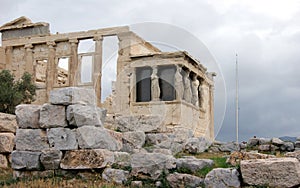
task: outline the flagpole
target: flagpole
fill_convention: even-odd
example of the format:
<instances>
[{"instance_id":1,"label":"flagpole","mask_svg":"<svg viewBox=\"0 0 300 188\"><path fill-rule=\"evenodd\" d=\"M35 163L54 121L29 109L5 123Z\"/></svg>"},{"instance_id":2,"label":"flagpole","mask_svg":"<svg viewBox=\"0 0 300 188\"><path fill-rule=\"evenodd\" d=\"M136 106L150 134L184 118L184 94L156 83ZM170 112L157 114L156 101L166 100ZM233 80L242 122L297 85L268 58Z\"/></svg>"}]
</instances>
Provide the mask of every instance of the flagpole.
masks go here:
<instances>
[{"instance_id":1,"label":"flagpole","mask_svg":"<svg viewBox=\"0 0 300 188\"><path fill-rule=\"evenodd\" d=\"M238 54L236 54L236 142L238 145L239 141L239 95L238 97L239 93L239 87L238 72Z\"/></svg>"}]
</instances>

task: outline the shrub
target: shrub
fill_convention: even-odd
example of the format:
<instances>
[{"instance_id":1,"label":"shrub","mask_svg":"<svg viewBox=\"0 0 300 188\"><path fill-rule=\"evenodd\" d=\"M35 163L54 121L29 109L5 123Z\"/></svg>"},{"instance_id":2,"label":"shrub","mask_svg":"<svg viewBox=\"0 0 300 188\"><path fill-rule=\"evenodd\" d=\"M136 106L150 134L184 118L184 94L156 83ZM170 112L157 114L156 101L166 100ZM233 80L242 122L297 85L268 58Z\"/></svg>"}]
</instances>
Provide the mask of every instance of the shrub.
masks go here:
<instances>
[{"instance_id":1,"label":"shrub","mask_svg":"<svg viewBox=\"0 0 300 188\"><path fill-rule=\"evenodd\" d=\"M33 82L32 81L32 77L29 73L25 72L22 77L21 79L16 81L14 75L8 70L2 70L0 73L0 112L14 114L16 106L22 103L30 104L33 100L34 102L34 97L36 94L36 88Z\"/></svg>"}]
</instances>

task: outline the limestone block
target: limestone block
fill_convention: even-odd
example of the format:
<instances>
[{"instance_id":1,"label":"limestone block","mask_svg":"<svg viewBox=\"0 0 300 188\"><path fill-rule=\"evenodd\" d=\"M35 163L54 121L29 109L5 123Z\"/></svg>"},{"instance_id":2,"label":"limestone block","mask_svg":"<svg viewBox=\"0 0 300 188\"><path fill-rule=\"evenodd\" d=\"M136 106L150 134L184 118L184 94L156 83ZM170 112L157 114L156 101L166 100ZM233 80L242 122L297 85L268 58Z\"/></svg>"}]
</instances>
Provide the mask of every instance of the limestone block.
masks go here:
<instances>
[{"instance_id":1,"label":"limestone block","mask_svg":"<svg viewBox=\"0 0 300 188\"><path fill-rule=\"evenodd\" d=\"M77 130L77 137L78 143L80 148L85 149L107 149L113 151L119 150L121 149L116 139L113 138L106 129L101 127L87 126L82 126L84 127L79 127Z\"/></svg>"},{"instance_id":2,"label":"limestone block","mask_svg":"<svg viewBox=\"0 0 300 188\"><path fill-rule=\"evenodd\" d=\"M114 166L115 164L118 168L122 168L130 166L131 162L131 155L129 153L125 152L114 152Z\"/></svg>"},{"instance_id":3,"label":"limestone block","mask_svg":"<svg viewBox=\"0 0 300 188\"><path fill-rule=\"evenodd\" d=\"M271 143L271 139L269 138L259 138L259 143L260 145L269 144Z\"/></svg>"},{"instance_id":4,"label":"limestone block","mask_svg":"<svg viewBox=\"0 0 300 188\"><path fill-rule=\"evenodd\" d=\"M135 131L137 132L127 132L123 133L123 146L122 150L128 152L130 152L134 150L132 149L137 149L142 148L145 142L145 133L140 131Z\"/></svg>"},{"instance_id":5,"label":"limestone block","mask_svg":"<svg viewBox=\"0 0 300 188\"><path fill-rule=\"evenodd\" d=\"M17 129L15 140L16 144L16 148L17 150L28 151L40 151L46 149L50 148L49 147L46 131L45 131L38 129Z\"/></svg>"},{"instance_id":6,"label":"limestone block","mask_svg":"<svg viewBox=\"0 0 300 188\"><path fill-rule=\"evenodd\" d=\"M8 168L8 161L5 155L1 154L0 155L0 168Z\"/></svg>"},{"instance_id":7,"label":"limestone block","mask_svg":"<svg viewBox=\"0 0 300 188\"><path fill-rule=\"evenodd\" d=\"M141 181L131 181L131 183L130 187L135 188L143 188L143 182Z\"/></svg>"},{"instance_id":8,"label":"limestone block","mask_svg":"<svg viewBox=\"0 0 300 188\"><path fill-rule=\"evenodd\" d=\"M54 176L54 170L37 171L25 171L15 170L14 172L13 170L13 175L14 179L20 179L18 178L22 179L26 178L26 180L36 178L49 178Z\"/></svg>"},{"instance_id":9,"label":"limestone block","mask_svg":"<svg viewBox=\"0 0 300 188\"><path fill-rule=\"evenodd\" d=\"M219 150L222 152L228 152L239 151L240 149L239 144L238 144L235 142L228 142L223 144L222 143L219 147Z\"/></svg>"},{"instance_id":10,"label":"limestone block","mask_svg":"<svg viewBox=\"0 0 300 188\"><path fill-rule=\"evenodd\" d=\"M259 145L259 138L250 138L247 143L249 147L254 147L258 145Z\"/></svg>"},{"instance_id":11,"label":"limestone block","mask_svg":"<svg viewBox=\"0 0 300 188\"><path fill-rule=\"evenodd\" d=\"M129 116L117 116L116 119L117 128L121 131L123 132L132 131L141 131L146 133L151 132L159 132L163 129L164 125L163 121L163 117L156 115L133 115Z\"/></svg>"},{"instance_id":12,"label":"limestone block","mask_svg":"<svg viewBox=\"0 0 300 188\"><path fill-rule=\"evenodd\" d=\"M119 169L106 168L102 174L102 179L103 179L108 182L118 184L122 184L126 183L129 177L129 173L130 172Z\"/></svg>"},{"instance_id":13,"label":"limestone block","mask_svg":"<svg viewBox=\"0 0 300 188\"><path fill-rule=\"evenodd\" d=\"M45 169L49 170L50 169L58 169L59 167L62 156L62 152L58 150L53 150L49 149L51 150L43 150L40 157L40 160Z\"/></svg>"},{"instance_id":14,"label":"limestone block","mask_svg":"<svg viewBox=\"0 0 300 188\"><path fill-rule=\"evenodd\" d=\"M237 188L241 187L241 183L239 179L239 173L237 169L231 168L215 168L207 174L204 181L205 187L211 187L226 188L228 187L233 188Z\"/></svg>"},{"instance_id":15,"label":"limestone block","mask_svg":"<svg viewBox=\"0 0 300 188\"><path fill-rule=\"evenodd\" d=\"M290 142L285 142L280 146L280 150L283 151L289 151L290 152L294 150L295 148L294 147L294 143Z\"/></svg>"},{"instance_id":16,"label":"limestone block","mask_svg":"<svg viewBox=\"0 0 300 188\"><path fill-rule=\"evenodd\" d=\"M174 188L191 187L201 187L202 184L203 186L203 179L199 177L188 174L183 174L175 172L174 174L170 174L167 176L167 180L171 187Z\"/></svg>"},{"instance_id":17,"label":"limestone block","mask_svg":"<svg viewBox=\"0 0 300 188\"><path fill-rule=\"evenodd\" d=\"M211 167L215 164L214 163L212 160L208 159L198 159L192 156L187 156L183 158L180 158L176 159L176 168L179 169L183 168L185 169L189 169L190 171L194 173L206 167Z\"/></svg>"},{"instance_id":18,"label":"limestone block","mask_svg":"<svg viewBox=\"0 0 300 188\"><path fill-rule=\"evenodd\" d=\"M52 104L68 105L75 104L90 104L94 105L96 104L96 100L95 93L94 89L85 88L75 87L65 87L67 88L62 88L50 91L50 97L49 102Z\"/></svg>"},{"instance_id":19,"label":"limestone block","mask_svg":"<svg viewBox=\"0 0 300 188\"><path fill-rule=\"evenodd\" d=\"M40 110L41 106L39 105L21 104L16 107L16 112L15 110L16 115L16 119L18 124L18 127L23 129L30 128L39 128L39 122Z\"/></svg>"},{"instance_id":20,"label":"limestone block","mask_svg":"<svg viewBox=\"0 0 300 188\"><path fill-rule=\"evenodd\" d=\"M232 152L226 162L233 166L239 165L240 163L240 161L245 160L256 159L260 159L275 158L276 156L274 155L264 154L252 151L250 152Z\"/></svg>"},{"instance_id":21,"label":"limestone block","mask_svg":"<svg viewBox=\"0 0 300 188\"><path fill-rule=\"evenodd\" d=\"M40 117L39 121L41 129L42 128L51 128L62 127L66 127L67 125L65 109L65 106L53 105L49 104L45 104L41 107L40 112Z\"/></svg>"},{"instance_id":22,"label":"limestone block","mask_svg":"<svg viewBox=\"0 0 300 188\"><path fill-rule=\"evenodd\" d=\"M0 113L0 132L8 132L15 133L17 128L17 125L16 116L14 115L2 113Z\"/></svg>"},{"instance_id":23,"label":"limestone block","mask_svg":"<svg viewBox=\"0 0 300 188\"><path fill-rule=\"evenodd\" d=\"M74 105L69 105L67 108L67 119L70 125L73 125L78 127L85 126L97 126L102 127L104 123L106 114L106 110L102 108L96 107L98 106L86 105L76 104Z\"/></svg>"},{"instance_id":24,"label":"limestone block","mask_svg":"<svg viewBox=\"0 0 300 188\"><path fill-rule=\"evenodd\" d=\"M144 179L145 178L149 178L153 180L157 180L163 171L167 171L176 167L176 159L171 155L166 155L159 153L152 153L141 152L137 153L134 153L131 157L131 165L132 169L131 174L136 177Z\"/></svg>"},{"instance_id":25,"label":"limestone block","mask_svg":"<svg viewBox=\"0 0 300 188\"><path fill-rule=\"evenodd\" d=\"M285 157L289 157L296 158L300 161L300 151L296 151L292 152L288 152L284 154Z\"/></svg>"},{"instance_id":26,"label":"limestone block","mask_svg":"<svg viewBox=\"0 0 300 188\"><path fill-rule=\"evenodd\" d=\"M76 131L68 128L52 128L47 130L47 134L50 146L51 147L58 150L71 150L78 149L78 144L76 138Z\"/></svg>"},{"instance_id":27,"label":"limestone block","mask_svg":"<svg viewBox=\"0 0 300 188\"><path fill-rule=\"evenodd\" d=\"M284 141L280 140L282 139L276 138L272 138L271 142L272 142L273 145L281 147L279 146L283 145Z\"/></svg>"},{"instance_id":28,"label":"limestone block","mask_svg":"<svg viewBox=\"0 0 300 188\"><path fill-rule=\"evenodd\" d=\"M300 141L296 141L294 145L296 149L297 148L300 148Z\"/></svg>"},{"instance_id":29,"label":"limestone block","mask_svg":"<svg viewBox=\"0 0 300 188\"><path fill-rule=\"evenodd\" d=\"M41 152L20 151L19 151L13 151L12 154L12 168L16 170L26 169L27 170L39 170L41 167L40 160L39 160L41 153Z\"/></svg>"},{"instance_id":30,"label":"limestone block","mask_svg":"<svg viewBox=\"0 0 300 188\"><path fill-rule=\"evenodd\" d=\"M191 138L187 140L184 146L185 151L187 151L189 153L195 154L203 152L208 149L211 144L211 141L208 140L202 137L198 137L200 138Z\"/></svg>"},{"instance_id":31,"label":"limestone block","mask_svg":"<svg viewBox=\"0 0 300 188\"><path fill-rule=\"evenodd\" d=\"M259 186L263 186L267 185L271 187L292 187L300 184L300 164L298 160L294 158L272 158L268 159L264 159L248 160L241 161L241 172L244 183L251 185Z\"/></svg>"},{"instance_id":32,"label":"limestone block","mask_svg":"<svg viewBox=\"0 0 300 188\"><path fill-rule=\"evenodd\" d=\"M146 135L146 141L147 145L157 145L161 143L170 139L168 135L164 133L149 133L147 134Z\"/></svg>"},{"instance_id":33,"label":"limestone block","mask_svg":"<svg viewBox=\"0 0 300 188\"><path fill-rule=\"evenodd\" d=\"M102 149L96 149L92 150L80 150L66 151L66 152L59 166L63 169L81 169L104 168L108 165L112 165L114 162L114 153L108 150Z\"/></svg>"},{"instance_id":34,"label":"limestone block","mask_svg":"<svg viewBox=\"0 0 300 188\"><path fill-rule=\"evenodd\" d=\"M12 152L14 147L14 143L15 135L12 133L0 133L0 153L8 153Z\"/></svg>"},{"instance_id":35,"label":"limestone block","mask_svg":"<svg viewBox=\"0 0 300 188\"><path fill-rule=\"evenodd\" d=\"M259 145L258 148L259 151L270 151L271 149L270 144L262 144L264 145Z\"/></svg>"}]
</instances>

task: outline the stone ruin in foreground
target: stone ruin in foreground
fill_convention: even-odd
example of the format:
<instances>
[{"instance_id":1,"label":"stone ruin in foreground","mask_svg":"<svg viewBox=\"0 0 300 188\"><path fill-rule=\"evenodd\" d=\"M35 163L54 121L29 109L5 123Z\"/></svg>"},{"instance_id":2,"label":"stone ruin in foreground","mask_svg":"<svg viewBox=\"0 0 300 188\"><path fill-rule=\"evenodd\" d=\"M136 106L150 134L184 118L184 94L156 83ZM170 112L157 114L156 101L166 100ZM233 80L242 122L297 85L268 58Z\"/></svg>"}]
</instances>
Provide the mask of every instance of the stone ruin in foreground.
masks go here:
<instances>
[{"instance_id":1,"label":"stone ruin in foreground","mask_svg":"<svg viewBox=\"0 0 300 188\"><path fill-rule=\"evenodd\" d=\"M107 117L104 125L112 129L117 129L115 122L119 119L133 120L146 122L148 117L156 116L154 124L158 127L154 132L174 133L178 132L197 137L205 137L210 140L214 140L214 83L213 79L214 73L209 73L201 63L186 52L182 51L172 52L163 52L131 31L128 26L107 28L79 32L50 34L49 24L43 22L33 23L27 17L20 17L0 27L2 35L2 45L0 49L0 70L7 69L13 72L18 80L25 71L32 74L37 87L37 98L34 104L43 104L49 101L50 91L68 87L93 88L97 96L93 104L107 110ZM116 36L118 40L117 74L112 93L105 101L101 103L101 95L103 88L103 67L106 62L102 62L103 40L111 36ZM79 47L87 41L92 42L90 50L82 51ZM132 127L127 129L133 129L136 125ZM89 70L85 72L87 66Z\"/></svg>"}]
</instances>

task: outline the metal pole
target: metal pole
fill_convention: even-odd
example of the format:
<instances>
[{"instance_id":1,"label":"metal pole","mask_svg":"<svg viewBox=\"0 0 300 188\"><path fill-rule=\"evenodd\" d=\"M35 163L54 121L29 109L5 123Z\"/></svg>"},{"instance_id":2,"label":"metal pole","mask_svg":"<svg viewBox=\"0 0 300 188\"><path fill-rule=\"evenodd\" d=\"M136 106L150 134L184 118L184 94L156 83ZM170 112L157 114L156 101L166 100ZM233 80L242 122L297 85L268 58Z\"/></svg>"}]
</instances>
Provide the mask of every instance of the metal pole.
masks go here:
<instances>
[{"instance_id":1,"label":"metal pole","mask_svg":"<svg viewBox=\"0 0 300 188\"><path fill-rule=\"evenodd\" d=\"M239 91L239 87L238 72L238 54L236 54L236 142L238 145L239 141L239 95L238 97Z\"/></svg>"}]
</instances>

